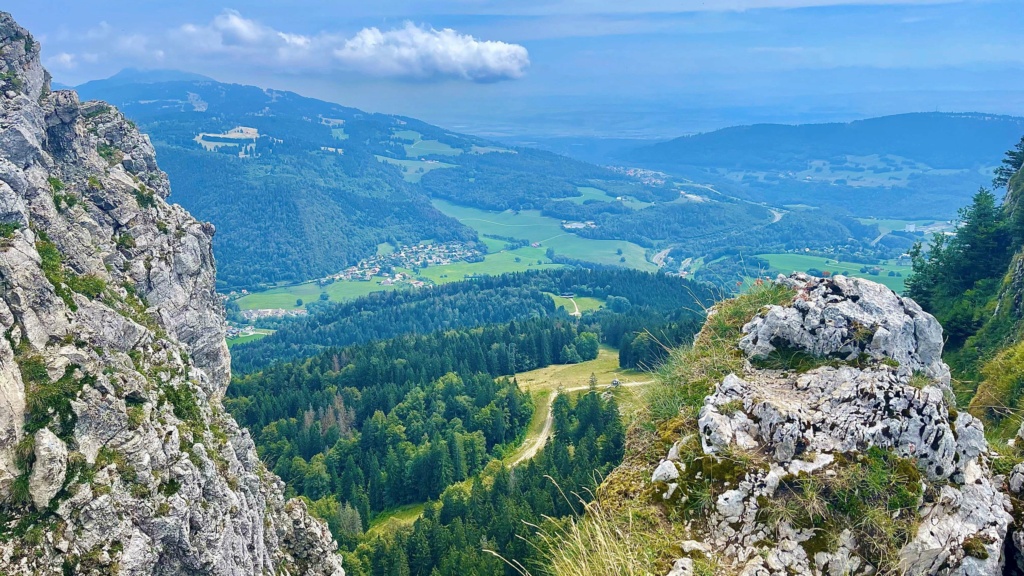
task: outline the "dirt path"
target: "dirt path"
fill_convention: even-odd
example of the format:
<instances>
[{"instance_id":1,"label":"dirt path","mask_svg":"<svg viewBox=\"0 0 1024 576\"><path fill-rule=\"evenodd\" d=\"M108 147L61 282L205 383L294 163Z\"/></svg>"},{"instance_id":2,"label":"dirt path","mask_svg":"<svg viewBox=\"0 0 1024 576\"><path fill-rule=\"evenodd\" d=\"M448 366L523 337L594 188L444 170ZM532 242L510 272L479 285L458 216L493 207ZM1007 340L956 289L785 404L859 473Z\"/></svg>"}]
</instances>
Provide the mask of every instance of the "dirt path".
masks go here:
<instances>
[{"instance_id":1,"label":"dirt path","mask_svg":"<svg viewBox=\"0 0 1024 576\"><path fill-rule=\"evenodd\" d=\"M569 388L551 392L543 408L546 411L544 425L539 434L534 438L527 437L524 441L521 454L509 465L513 467L518 465L535 457L540 450L545 446L552 433L553 423L553 415L552 411L553 403L559 393L577 392L589 389L589 385ZM653 380L621 383L620 388L631 388L651 384Z\"/></svg>"}]
</instances>

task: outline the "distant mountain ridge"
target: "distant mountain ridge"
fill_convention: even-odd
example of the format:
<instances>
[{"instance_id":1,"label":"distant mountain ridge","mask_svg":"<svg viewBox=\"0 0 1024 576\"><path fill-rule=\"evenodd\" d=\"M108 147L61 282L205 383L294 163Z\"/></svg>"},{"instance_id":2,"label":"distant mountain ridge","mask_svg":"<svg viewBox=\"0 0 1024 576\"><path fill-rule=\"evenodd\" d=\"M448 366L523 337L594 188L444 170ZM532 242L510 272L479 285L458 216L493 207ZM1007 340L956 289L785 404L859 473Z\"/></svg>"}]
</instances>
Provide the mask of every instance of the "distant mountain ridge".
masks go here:
<instances>
[{"instance_id":1,"label":"distant mountain ridge","mask_svg":"<svg viewBox=\"0 0 1024 576\"><path fill-rule=\"evenodd\" d=\"M621 152L615 156L619 161L682 175L702 175L752 199L777 204L824 204L845 208L860 216L951 218L977 188L991 181L991 169L1006 150L1024 134L1024 118L978 113L910 113L841 123L791 125L767 124L740 126L693 135Z\"/></svg>"},{"instance_id":2,"label":"distant mountain ridge","mask_svg":"<svg viewBox=\"0 0 1024 576\"><path fill-rule=\"evenodd\" d=\"M1024 133L1024 118L980 113L936 113L902 114L841 123L787 125L783 124L759 124L726 128L710 132L685 136L628 152L622 157L655 164L674 165L705 165L717 159L717 154L761 154L760 167L769 162L777 168L793 166L808 158L808 146L814 146L817 157L826 157L839 154L870 155L882 152L914 159L928 164L935 168L959 168L965 165L990 165Z\"/></svg>"}]
</instances>

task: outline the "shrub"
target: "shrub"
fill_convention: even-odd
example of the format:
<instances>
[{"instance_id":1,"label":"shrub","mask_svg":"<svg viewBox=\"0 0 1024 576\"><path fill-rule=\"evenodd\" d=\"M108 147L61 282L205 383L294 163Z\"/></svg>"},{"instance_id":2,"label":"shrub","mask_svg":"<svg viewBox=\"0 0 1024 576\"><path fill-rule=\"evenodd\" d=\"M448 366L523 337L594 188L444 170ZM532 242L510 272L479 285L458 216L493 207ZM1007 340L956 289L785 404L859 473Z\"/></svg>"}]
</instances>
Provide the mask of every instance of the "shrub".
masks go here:
<instances>
[{"instance_id":1,"label":"shrub","mask_svg":"<svg viewBox=\"0 0 1024 576\"><path fill-rule=\"evenodd\" d=\"M113 166L121 162L124 158L124 154L117 148L106 143L102 143L97 146L97 151L101 157L107 161L109 165Z\"/></svg>"},{"instance_id":2,"label":"shrub","mask_svg":"<svg viewBox=\"0 0 1024 576\"><path fill-rule=\"evenodd\" d=\"M155 197L153 192L148 189L145 185L140 184L140 187L134 191L135 198L140 208L145 209L150 208L155 206Z\"/></svg>"},{"instance_id":3,"label":"shrub","mask_svg":"<svg viewBox=\"0 0 1024 576\"><path fill-rule=\"evenodd\" d=\"M127 250L136 247L136 243L132 235L126 232L119 235L116 240L116 246L120 249Z\"/></svg>"},{"instance_id":4,"label":"shrub","mask_svg":"<svg viewBox=\"0 0 1024 576\"><path fill-rule=\"evenodd\" d=\"M21 227L20 223L12 222L14 223L0 223L0 238L5 239L10 239L14 237L15 232L17 232Z\"/></svg>"},{"instance_id":5,"label":"shrub","mask_svg":"<svg viewBox=\"0 0 1024 576\"><path fill-rule=\"evenodd\" d=\"M101 182L94 176L89 176L87 180L87 184L90 189L95 190L102 190L103 186Z\"/></svg>"},{"instance_id":6,"label":"shrub","mask_svg":"<svg viewBox=\"0 0 1024 576\"><path fill-rule=\"evenodd\" d=\"M93 299L100 297L106 289L106 281L100 277L92 274L80 275L70 275L67 279L67 284L71 290Z\"/></svg>"},{"instance_id":7,"label":"shrub","mask_svg":"<svg viewBox=\"0 0 1024 576\"><path fill-rule=\"evenodd\" d=\"M176 387L171 385L165 386L163 390L163 396L165 400L171 403L174 415L178 418L184 421L194 423L202 423L202 415L195 395L191 388L188 384L183 383Z\"/></svg>"}]
</instances>

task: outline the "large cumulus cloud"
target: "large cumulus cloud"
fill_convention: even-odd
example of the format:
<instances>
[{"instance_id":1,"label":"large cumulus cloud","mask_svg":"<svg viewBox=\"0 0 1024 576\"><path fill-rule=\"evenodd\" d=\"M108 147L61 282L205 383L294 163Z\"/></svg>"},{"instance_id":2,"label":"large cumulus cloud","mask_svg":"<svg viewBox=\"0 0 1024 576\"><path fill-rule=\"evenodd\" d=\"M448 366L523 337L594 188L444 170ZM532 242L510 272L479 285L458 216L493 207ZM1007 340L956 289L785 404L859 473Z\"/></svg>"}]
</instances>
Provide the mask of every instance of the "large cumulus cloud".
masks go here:
<instances>
[{"instance_id":1,"label":"large cumulus cloud","mask_svg":"<svg viewBox=\"0 0 1024 576\"><path fill-rule=\"evenodd\" d=\"M375 27L362 29L353 36L325 33L312 36L285 32L244 17L237 11L227 10L206 24L186 24L173 31L169 36L179 50L215 57L233 57L257 62L262 66L328 70L339 69L383 77L423 80L450 79L489 82L521 78L530 63L528 51L523 46L499 41L481 40L448 28L440 30L407 22L400 28L383 31Z\"/></svg>"},{"instance_id":2,"label":"large cumulus cloud","mask_svg":"<svg viewBox=\"0 0 1024 576\"><path fill-rule=\"evenodd\" d=\"M374 75L426 79L442 77L487 82L521 77L530 63L528 52L523 46L497 41L482 41L451 29L439 30L418 26L408 21L403 28L384 32L376 28L365 28L334 51L333 55L342 65Z\"/></svg>"}]
</instances>

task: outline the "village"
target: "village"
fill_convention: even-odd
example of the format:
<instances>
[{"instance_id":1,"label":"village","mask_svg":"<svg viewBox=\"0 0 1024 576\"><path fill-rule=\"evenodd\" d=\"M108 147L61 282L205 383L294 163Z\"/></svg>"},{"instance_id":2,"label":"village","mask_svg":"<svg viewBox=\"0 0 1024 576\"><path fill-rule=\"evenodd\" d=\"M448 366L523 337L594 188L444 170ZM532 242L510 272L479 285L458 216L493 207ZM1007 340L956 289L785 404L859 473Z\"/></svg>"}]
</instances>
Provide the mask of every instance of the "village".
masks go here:
<instances>
[{"instance_id":1,"label":"village","mask_svg":"<svg viewBox=\"0 0 1024 576\"><path fill-rule=\"evenodd\" d=\"M468 262L478 262L484 260L484 253L471 245L459 242L439 243L430 243L402 246L387 254L380 254L360 262L342 271L319 280L321 286L337 281L372 281L376 277L382 277L379 283L383 285L391 285L405 283L418 287L425 283L416 279L414 275L419 269L436 266L442 266L461 261ZM413 274L395 272L396 267L411 270Z\"/></svg>"}]
</instances>

